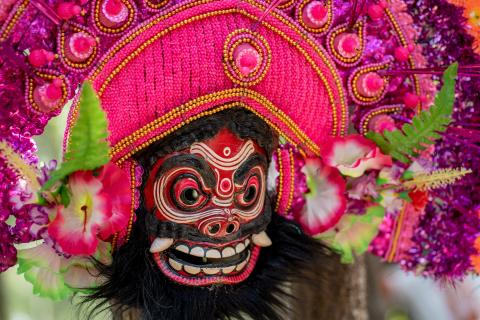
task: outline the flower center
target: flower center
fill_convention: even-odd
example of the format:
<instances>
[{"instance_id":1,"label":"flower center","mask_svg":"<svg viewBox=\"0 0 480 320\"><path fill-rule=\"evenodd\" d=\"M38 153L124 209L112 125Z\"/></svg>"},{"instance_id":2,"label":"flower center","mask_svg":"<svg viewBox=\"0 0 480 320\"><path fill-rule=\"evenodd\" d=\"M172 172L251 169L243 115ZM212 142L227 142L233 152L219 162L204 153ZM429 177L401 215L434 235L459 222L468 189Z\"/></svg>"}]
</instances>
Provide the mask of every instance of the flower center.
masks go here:
<instances>
[{"instance_id":1,"label":"flower center","mask_svg":"<svg viewBox=\"0 0 480 320\"><path fill-rule=\"evenodd\" d=\"M83 232L86 232L87 224L88 221L92 213L93 204L93 200L91 196L92 195L86 194L80 203L79 211L77 211L78 215L79 215L83 222Z\"/></svg>"}]
</instances>

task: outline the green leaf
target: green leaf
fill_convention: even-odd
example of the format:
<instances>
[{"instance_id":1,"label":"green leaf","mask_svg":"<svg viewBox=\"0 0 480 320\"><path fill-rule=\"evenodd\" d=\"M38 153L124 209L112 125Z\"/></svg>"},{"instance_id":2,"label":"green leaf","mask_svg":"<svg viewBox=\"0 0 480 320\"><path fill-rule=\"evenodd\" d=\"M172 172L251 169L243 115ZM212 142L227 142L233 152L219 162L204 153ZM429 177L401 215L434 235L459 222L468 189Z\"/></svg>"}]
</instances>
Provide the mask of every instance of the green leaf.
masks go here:
<instances>
[{"instance_id":1,"label":"green leaf","mask_svg":"<svg viewBox=\"0 0 480 320\"><path fill-rule=\"evenodd\" d=\"M407 180L413 179L414 175L414 172L410 170L405 170L402 176L402 179Z\"/></svg>"},{"instance_id":2,"label":"green leaf","mask_svg":"<svg viewBox=\"0 0 480 320\"><path fill-rule=\"evenodd\" d=\"M408 202L412 202L412 200L408 194L409 192L407 191L403 191L398 194L399 198L404 200Z\"/></svg>"},{"instance_id":3,"label":"green leaf","mask_svg":"<svg viewBox=\"0 0 480 320\"><path fill-rule=\"evenodd\" d=\"M367 132L366 137L376 143L383 153L391 155L395 159L404 163L410 163L412 158L417 157L419 153L427 148L427 146L432 144L442 136L438 133L444 132L451 121L455 96L455 85L458 68L458 64L454 63L447 68L443 75L443 86L436 96L434 104L429 110L422 111L412 119L412 124L407 124L403 125L402 130L386 131L382 134L371 132Z\"/></svg>"},{"instance_id":4,"label":"green leaf","mask_svg":"<svg viewBox=\"0 0 480 320\"><path fill-rule=\"evenodd\" d=\"M58 195L59 194L61 199L61 203L67 208L70 203L70 194L69 190L66 185L61 185L61 186L58 191Z\"/></svg>"},{"instance_id":5,"label":"green leaf","mask_svg":"<svg viewBox=\"0 0 480 320\"><path fill-rule=\"evenodd\" d=\"M78 118L75 124L71 130L70 139L65 159L60 168L53 172L50 178L43 187L42 190L50 189L55 183L63 179L73 172L81 170L93 170L104 165L110 160L109 153L109 147L107 141L108 133L106 116L100 105L100 102L92 86L88 81L83 84L81 95Z\"/></svg>"},{"instance_id":6,"label":"green leaf","mask_svg":"<svg viewBox=\"0 0 480 320\"><path fill-rule=\"evenodd\" d=\"M386 184L390 181L388 179L384 178L377 177L376 180L376 184L379 186L381 186Z\"/></svg>"},{"instance_id":7,"label":"green leaf","mask_svg":"<svg viewBox=\"0 0 480 320\"><path fill-rule=\"evenodd\" d=\"M336 251L341 255L341 263L353 263L355 255L361 255L367 251L369 245L378 232L378 227L382 220L385 214L385 209L381 206L373 206L368 208L366 213L362 215L358 215L348 214L344 215L337 225L336 230L331 230L318 237L327 243Z\"/></svg>"}]
</instances>

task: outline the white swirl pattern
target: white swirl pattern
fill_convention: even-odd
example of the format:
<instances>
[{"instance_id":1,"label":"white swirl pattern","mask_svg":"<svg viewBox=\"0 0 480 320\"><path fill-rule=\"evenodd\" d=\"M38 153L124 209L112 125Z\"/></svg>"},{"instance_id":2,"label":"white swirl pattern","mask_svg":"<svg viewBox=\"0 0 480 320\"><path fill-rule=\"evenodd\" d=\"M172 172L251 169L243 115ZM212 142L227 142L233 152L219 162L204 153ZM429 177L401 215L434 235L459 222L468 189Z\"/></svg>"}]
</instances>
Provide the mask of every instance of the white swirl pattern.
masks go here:
<instances>
[{"instance_id":1,"label":"white swirl pattern","mask_svg":"<svg viewBox=\"0 0 480 320\"><path fill-rule=\"evenodd\" d=\"M230 158L225 158L216 154L213 150L203 143L196 143L192 145L190 150L192 154L196 154L206 159L215 169L217 181L216 194L212 195L212 203L223 208L214 208L199 212L186 212L174 207L168 200L168 182L173 179L181 173L185 173L185 167L175 169L162 176L154 184L154 198L156 206L165 218L178 223L187 224L195 223L200 220L209 219L215 216L237 216L247 220L251 220L260 214L263 210L266 192L265 183L265 172L260 166L256 166L250 169L260 174L260 188L256 203L253 207L246 211L235 207L230 210L225 208L234 206L233 186L242 187L232 181L237 169L256 151L252 141L248 140L237 154ZM224 194L220 197L219 183L219 173L216 167L225 171L230 171L231 186L231 190L226 200ZM200 175L192 168L186 168L192 171L196 176L200 176L200 183L204 186L206 185Z\"/></svg>"}]
</instances>

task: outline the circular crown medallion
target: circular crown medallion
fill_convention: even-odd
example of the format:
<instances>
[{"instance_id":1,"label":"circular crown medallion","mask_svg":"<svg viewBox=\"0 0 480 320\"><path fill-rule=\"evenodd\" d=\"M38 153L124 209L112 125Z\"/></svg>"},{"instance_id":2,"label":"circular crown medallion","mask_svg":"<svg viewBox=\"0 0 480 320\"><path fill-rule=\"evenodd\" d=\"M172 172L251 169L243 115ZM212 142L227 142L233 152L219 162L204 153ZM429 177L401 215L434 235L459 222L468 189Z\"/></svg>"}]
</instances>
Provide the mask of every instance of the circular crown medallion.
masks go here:
<instances>
[{"instance_id":1,"label":"circular crown medallion","mask_svg":"<svg viewBox=\"0 0 480 320\"><path fill-rule=\"evenodd\" d=\"M265 77L271 62L271 51L267 42L259 33L246 29L238 29L228 35L224 45L224 68L227 75L234 83L244 86L251 86L257 84Z\"/></svg>"}]
</instances>

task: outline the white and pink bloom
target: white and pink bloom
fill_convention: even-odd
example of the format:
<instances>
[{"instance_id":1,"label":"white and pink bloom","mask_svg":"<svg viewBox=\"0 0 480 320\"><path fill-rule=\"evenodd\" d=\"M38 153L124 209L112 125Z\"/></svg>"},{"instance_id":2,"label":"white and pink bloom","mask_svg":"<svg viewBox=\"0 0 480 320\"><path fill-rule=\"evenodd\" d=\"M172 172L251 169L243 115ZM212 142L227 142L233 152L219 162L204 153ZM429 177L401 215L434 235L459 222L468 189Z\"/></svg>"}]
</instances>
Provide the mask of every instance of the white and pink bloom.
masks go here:
<instances>
[{"instance_id":1,"label":"white and pink bloom","mask_svg":"<svg viewBox=\"0 0 480 320\"><path fill-rule=\"evenodd\" d=\"M334 137L323 147L322 158L327 165L337 168L344 176L359 177L366 171L372 169L379 170L384 167L392 165L392 160L390 156L382 154L379 148L371 141L359 135L351 135L344 137Z\"/></svg>"},{"instance_id":2,"label":"white and pink bloom","mask_svg":"<svg viewBox=\"0 0 480 320\"><path fill-rule=\"evenodd\" d=\"M337 223L345 212L346 208L345 186L345 182L336 168L330 167L322 163L320 159L307 159L306 163L303 170L307 177L307 183L309 190L305 195L306 202L304 207L296 219L300 224L305 232L311 235L316 235L329 229Z\"/></svg>"},{"instance_id":3,"label":"white and pink bloom","mask_svg":"<svg viewBox=\"0 0 480 320\"><path fill-rule=\"evenodd\" d=\"M95 267L92 261L89 257L76 257L78 256L67 257L60 255L48 244L43 243L35 247L24 249L18 251L18 273L24 275L25 279L33 285L34 289L34 293L56 300L62 300L70 296L73 292L87 290L102 283L104 279L98 276L98 272ZM107 265L111 263L111 257L110 253L111 247L108 242L100 241L97 249L94 255L95 259Z\"/></svg>"},{"instance_id":4,"label":"white and pink bloom","mask_svg":"<svg viewBox=\"0 0 480 320\"><path fill-rule=\"evenodd\" d=\"M58 205L56 209L56 215L48 228L49 235L60 247L64 253L74 255L91 255L96 251L99 239L106 240L115 233L126 227L130 214L130 191L129 180L121 170L110 163L100 169L98 173L90 171L79 171L70 175L68 179L68 188L71 196L69 205L65 207Z\"/></svg>"}]
</instances>

